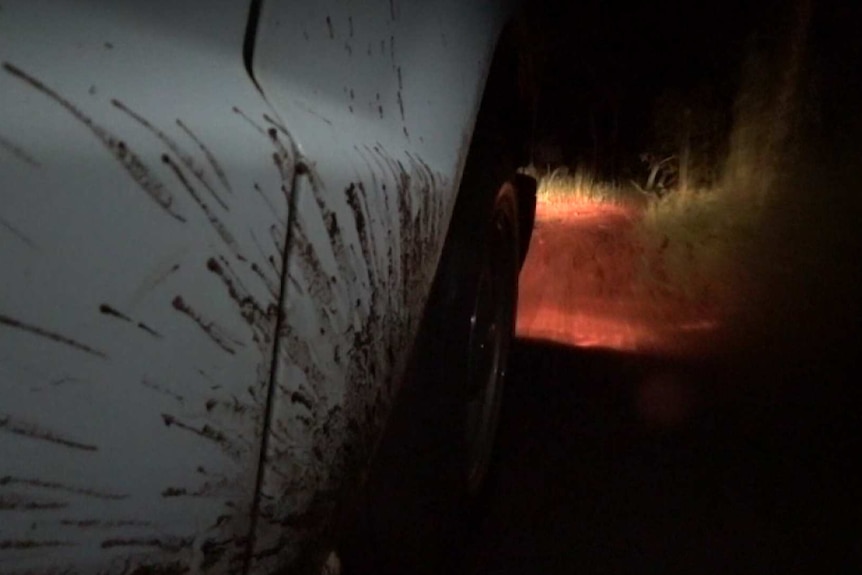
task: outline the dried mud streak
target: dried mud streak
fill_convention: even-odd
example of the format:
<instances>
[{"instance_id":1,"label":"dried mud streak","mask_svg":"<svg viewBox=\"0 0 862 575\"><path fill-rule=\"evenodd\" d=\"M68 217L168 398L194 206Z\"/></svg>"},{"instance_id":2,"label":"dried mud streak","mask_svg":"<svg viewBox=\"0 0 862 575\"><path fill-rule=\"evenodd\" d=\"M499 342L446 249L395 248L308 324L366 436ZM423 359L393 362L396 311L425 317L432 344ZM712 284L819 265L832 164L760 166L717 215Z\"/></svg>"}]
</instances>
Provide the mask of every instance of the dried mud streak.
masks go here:
<instances>
[{"instance_id":1,"label":"dried mud streak","mask_svg":"<svg viewBox=\"0 0 862 575\"><path fill-rule=\"evenodd\" d=\"M397 290L396 271L394 263L395 254L393 249L394 239L393 230L396 224L390 204L390 199L386 183L381 183L380 192L382 196L385 218L385 236L381 244L387 246L385 254L381 252L381 256L385 258L385 268L380 268L381 276L386 278L385 284L380 287L385 288L386 298L386 309L393 310L393 298ZM379 171L381 179L385 180L386 165L382 158L382 152L365 145L365 149L370 157L369 162L373 162ZM374 174L374 168L369 165L369 170Z\"/></svg>"},{"instance_id":2,"label":"dried mud streak","mask_svg":"<svg viewBox=\"0 0 862 575\"><path fill-rule=\"evenodd\" d=\"M131 324L159 339L163 336L142 322L138 322L107 304L101 304L99 310L102 314L116 318Z\"/></svg>"},{"instance_id":3,"label":"dried mud streak","mask_svg":"<svg viewBox=\"0 0 862 575\"><path fill-rule=\"evenodd\" d=\"M107 493L85 488L81 488L70 486L57 482L26 478L7 476L0 477L0 487L8 485L22 485L58 491L70 494L85 496L103 500L123 500L129 498L129 494Z\"/></svg>"},{"instance_id":4,"label":"dried mud streak","mask_svg":"<svg viewBox=\"0 0 862 575\"><path fill-rule=\"evenodd\" d=\"M63 509L70 507L68 502L41 501L23 500L16 496L9 497L0 495L0 511L11 511L15 510L34 511L43 511Z\"/></svg>"},{"instance_id":5,"label":"dried mud streak","mask_svg":"<svg viewBox=\"0 0 862 575\"><path fill-rule=\"evenodd\" d=\"M232 109L233 112L239 116L248 124L254 129L262 135L266 137L267 135L266 131L263 127L258 124L240 109L235 106Z\"/></svg>"},{"instance_id":6,"label":"dried mud streak","mask_svg":"<svg viewBox=\"0 0 862 575\"><path fill-rule=\"evenodd\" d=\"M348 252L342 231L336 215L329 207L319 184L314 175L304 163L297 167L304 167L313 196L330 240L330 247L338 269L338 274L344 281L344 285L348 286L356 284L356 276L354 267L349 260ZM313 273L317 275L325 275L318 259L315 267L309 261L309 267L314 267ZM307 244L303 253L306 258L313 249L311 245ZM298 221L297 229L302 232L307 242L307 238Z\"/></svg>"},{"instance_id":7,"label":"dried mud streak","mask_svg":"<svg viewBox=\"0 0 862 575\"><path fill-rule=\"evenodd\" d=\"M348 205L353 213L355 227L359 238L362 255L365 262L371 289L372 297L376 297L378 284L377 269L377 262L374 256L373 238L369 234L368 207L364 185L360 181L358 185L351 183L345 191L346 200Z\"/></svg>"},{"instance_id":8,"label":"dried mud streak","mask_svg":"<svg viewBox=\"0 0 862 575\"><path fill-rule=\"evenodd\" d=\"M272 214L277 214L278 212L274 205L271 201L265 194L259 184L255 182L253 185L253 188L257 194L261 199L267 206Z\"/></svg>"},{"instance_id":9,"label":"dried mud streak","mask_svg":"<svg viewBox=\"0 0 862 575\"><path fill-rule=\"evenodd\" d=\"M42 167L42 164L22 148L0 134L0 149L4 149L10 153L14 157L20 161L32 167L37 168Z\"/></svg>"},{"instance_id":10,"label":"dried mud streak","mask_svg":"<svg viewBox=\"0 0 862 575\"><path fill-rule=\"evenodd\" d=\"M169 390L160 385L151 382L146 379L141 379L141 385L147 388L160 394L171 398L180 403L184 403L185 399L183 396Z\"/></svg>"},{"instance_id":11,"label":"dried mud streak","mask_svg":"<svg viewBox=\"0 0 862 575\"><path fill-rule=\"evenodd\" d=\"M216 333L217 327L213 322L206 322L185 302L181 296L176 296L172 302L172 306L178 311L184 314L194 321L214 343L226 352L232 355L236 354L235 350L228 345L220 334Z\"/></svg>"},{"instance_id":12,"label":"dried mud streak","mask_svg":"<svg viewBox=\"0 0 862 575\"><path fill-rule=\"evenodd\" d=\"M241 276L234 271L232 266L225 256L218 255L219 265L223 266L223 271L230 274L231 278L226 278L224 279L232 281L234 285L241 289L246 295L250 294L250 290L245 286L241 278ZM255 304L257 308L263 311L261 306Z\"/></svg>"},{"instance_id":13,"label":"dried mud streak","mask_svg":"<svg viewBox=\"0 0 862 575\"><path fill-rule=\"evenodd\" d=\"M269 320L273 315L262 308L258 302L251 296L238 279L229 277L226 268L226 262L221 263L214 258L209 258L207 262L207 269L221 280L230 297L236 305L241 316L251 328L259 330L265 339L266 343L270 342L269 327Z\"/></svg>"},{"instance_id":14,"label":"dried mud streak","mask_svg":"<svg viewBox=\"0 0 862 575\"><path fill-rule=\"evenodd\" d=\"M306 376L312 384L320 388L325 384L326 378L324 374L313 359L311 348L306 341L294 334L290 326L286 325L282 328L281 341L287 354L296 365L301 367ZM281 391L288 394L296 393L281 387ZM292 399L292 403L298 403Z\"/></svg>"},{"instance_id":15,"label":"dried mud streak","mask_svg":"<svg viewBox=\"0 0 862 575\"><path fill-rule=\"evenodd\" d=\"M191 546L194 540L190 538L183 539L181 538L172 539L144 538L129 538L127 539L119 538L104 540L100 546L104 549L118 547L154 547L168 552L177 553ZM156 571L145 571L148 572L158 573Z\"/></svg>"},{"instance_id":16,"label":"dried mud streak","mask_svg":"<svg viewBox=\"0 0 862 575\"><path fill-rule=\"evenodd\" d=\"M161 416L166 427L176 426L178 428L192 433L217 444L226 453L238 459L241 454L241 449L233 444L227 437L225 433L206 424L200 429L179 420L174 416L163 412Z\"/></svg>"},{"instance_id":17,"label":"dried mud streak","mask_svg":"<svg viewBox=\"0 0 862 575\"><path fill-rule=\"evenodd\" d=\"M383 250L374 249L376 245L386 245L386 238L382 237L378 240L375 230L382 231L382 226L374 226L373 215L368 202L369 198L364 186L361 182L358 185L361 193L359 198L361 208L364 212L365 216L367 243L367 248L372 255L373 263L372 267L375 272L375 278L376 282L373 287L372 297L375 301L379 295L378 290L385 288L383 276L386 265L384 258L385 254ZM388 211L388 202L385 207Z\"/></svg>"},{"instance_id":18,"label":"dried mud streak","mask_svg":"<svg viewBox=\"0 0 862 575\"><path fill-rule=\"evenodd\" d=\"M197 144L209 163L217 177L225 189L230 193L234 193L225 172L220 163L210 150L195 133L178 118L175 123Z\"/></svg>"},{"instance_id":19,"label":"dried mud streak","mask_svg":"<svg viewBox=\"0 0 862 575\"><path fill-rule=\"evenodd\" d=\"M4 325L13 328L60 343L75 349L103 359L108 359L108 356L103 352L65 336L12 318L4 315L0 314L0 325Z\"/></svg>"},{"instance_id":20,"label":"dried mud streak","mask_svg":"<svg viewBox=\"0 0 862 575\"><path fill-rule=\"evenodd\" d=\"M268 277L263 273L263 269L255 263L253 261L250 265L252 272L255 273L266 287L268 292L273 298L273 300L277 299L278 294L276 284ZM274 259L271 256L266 259L270 264L274 271L274 272L279 273L279 271L274 263Z\"/></svg>"},{"instance_id":21,"label":"dried mud streak","mask_svg":"<svg viewBox=\"0 0 862 575\"><path fill-rule=\"evenodd\" d=\"M163 336L158 332L142 322L137 322L136 325L137 327L158 339L163 339Z\"/></svg>"},{"instance_id":22,"label":"dried mud streak","mask_svg":"<svg viewBox=\"0 0 862 575\"><path fill-rule=\"evenodd\" d=\"M408 295L411 289L409 270L413 269L413 263L410 256L416 230L413 225L412 216L412 195L410 190L411 179L401 163L397 162L400 171L398 179L398 204L400 243L402 248L401 257L401 277L402 281L401 290L403 304L406 309Z\"/></svg>"},{"instance_id":23,"label":"dried mud streak","mask_svg":"<svg viewBox=\"0 0 862 575\"><path fill-rule=\"evenodd\" d=\"M118 100L112 99L111 104L143 127L168 147L168 149L178 157L183 164L207 190L225 211L229 211L227 204L222 200L214 189L206 180L203 170L197 167L193 158L184 150L174 140L161 130L153 125L145 118Z\"/></svg>"},{"instance_id":24,"label":"dried mud streak","mask_svg":"<svg viewBox=\"0 0 862 575\"><path fill-rule=\"evenodd\" d=\"M42 429L33 424L13 421L11 417L0 417L0 429L14 434L33 439L47 442L73 449L93 452L98 451L98 447L94 445L84 443L60 436L53 432Z\"/></svg>"},{"instance_id":25,"label":"dried mud streak","mask_svg":"<svg viewBox=\"0 0 862 575\"><path fill-rule=\"evenodd\" d=\"M294 162L294 156L291 152L281 141L278 135L279 131L275 128L269 128L266 133L276 150L272 157L280 176L282 182L291 181L293 178L293 173L296 169ZM282 189L283 193L287 194L284 187L284 183L282 183Z\"/></svg>"},{"instance_id":26,"label":"dried mud streak","mask_svg":"<svg viewBox=\"0 0 862 575\"><path fill-rule=\"evenodd\" d=\"M76 546L72 542L53 540L42 541L32 540L0 540L0 550L15 550L38 549Z\"/></svg>"},{"instance_id":27,"label":"dried mud streak","mask_svg":"<svg viewBox=\"0 0 862 575\"><path fill-rule=\"evenodd\" d=\"M32 249L39 250L35 243L22 232L13 226L0 216L0 225L20 241Z\"/></svg>"},{"instance_id":28,"label":"dried mud streak","mask_svg":"<svg viewBox=\"0 0 862 575\"><path fill-rule=\"evenodd\" d=\"M282 134L287 137L292 150L293 150L293 156L298 158L297 147L292 135L281 121L274 118L268 114L264 113L263 117L266 122L277 129ZM301 160L296 160L298 164Z\"/></svg>"},{"instance_id":29,"label":"dried mud streak","mask_svg":"<svg viewBox=\"0 0 862 575\"><path fill-rule=\"evenodd\" d=\"M117 138L70 102L40 81L8 62L4 62L3 67L6 72L25 82L43 94L53 100L91 131L102 144L109 151L141 189L167 213L176 220L184 223L187 219L172 209L173 201L173 196L158 179L154 176L146 165L125 143Z\"/></svg>"},{"instance_id":30,"label":"dried mud streak","mask_svg":"<svg viewBox=\"0 0 862 575\"><path fill-rule=\"evenodd\" d=\"M436 245L436 233L439 229L439 208L432 197L433 177L411 160L415 174L408 173L399 162L391 162L390 167L399 186L397 217L403 228L404 248L398 256L402 265L395 266L390 260L388 270L397 269L398 281L417 288L410 293L400 290L405 302L400 305L387 298L388 310L381 313L378 289L394 278L385 275L386 263L378 262L375 251L375 232L364 184L349 186L345 191L347 203L353 212L359 243L367 266L371 292L368 315L361 330L350 329L352 340L345 353L350 362L346 372L351 383L348 405L354 403L362 423L355 418L345 421L342 407L338 406L324 413L321 400L311 393L324 377L307 345L288 330L282 330L282 341L292 361L305 371L309 386L292 392L284 387L278 388L295 404L300 405L310 412L308 419L296 418L313 429L313 455L320 463L334 456L334 475L327 480L332 485L338 484L338 477L355 476L355 470L370 453L377 433L388 410L387 393L391 392L394 378L390 372L382 389L375 387L381 382L378 373L393 370L396 360L392 349L401 343L411 324L394 318L388 326L391 309L414 309L427 276L429 256ZM262 513L263 520L300 530L316 530L328 513L327 507L339 497L325 488L317 491L307 512L277 520ZM319 267L319 255L313 251L304 258L292 248L291 253L300 256L312 273L305 275L309 282L332 283ZM324 225L329 229L331 250L338 252L341 230L334 227L327 206L320 205L324 195L316 195ZM334 430L346 426L352 436L349 451L325 454L330 448ZM257 558L278 553L278 546L256 553ZM324 324L328 320L325 306L318 311L319 320ZM339 265L341 277L357 272L353 267L347 270ZM289 483L297 481L270 468L272 472ZM297 233L291 238L299 238L301 247L302 233ZM416 215L412 214L414 203L418 203ZM380 340L381 331L389 337Z\"/></svg>"},{"instance_id":31,"label":"dried mud streak","mask_svg":"<svg viewBox=\"0 0 862 575\"><path fill-rule=\"evenodd\" d=\"M391 310L396 309L394 299L398 293L397 287L400 282L399 275L403 271L395 265L396 255L393 249L395 243L393 229L397 229L399 217L395 210L391 206L386 184L384 183L381 188L387 221L386 226L386 240L387 250L386 254L387 266L386 272L387 282L386 287L387 309ZM382 178L388 167L397 190L398 177L397 172L391 168L390 160L378 145L373 148L366 148L372 159L379 169ZM399 250L403 250L404 245L399 245Z\"/></svg>"},{"instance_id":32,"label":"dried mud streak","mask_svg":"<svg viewBox=\"0 0 862 575\"><path fill-rule=\"evenodd\" d=\"M59 523L64 526L83 528L102 528L111 529L119 527L149 527L153 524L149 521L133 520L114 520L106 521L99 519L61 519Z\"/></svg>"},{"instance_id":33,"label":"dried mud streak","mask_svg":"<svg viewBox=\"0 0 862 575\"><path fill-rule=\"evenodd\" d=\"M134 321L129 317L108 305L106 304L100 304L99 310L102 314L110 316L115 317L129 323L134 323Z\"/></svg>"},{"instance_id":34,"label":"dried mud streak","mask_svg":"<svg viewBox=\"0 0 862 575\"><path fill-rule=\"evenodd\" d=\"M239 259L245 259L240 256L238 246L235 240L221 220L214 214L207 203L205 203L196 190L185 176L180 167L168 154L163 154L161 158L163 163L169 166L176 177L204 214L210 224L225 244Z\"/></svg>"},{"instance_id":35,"label":"dried mud streak","mask_svg":"<svg viewBox=\"0 0 862 575\"><path fill-rule=\"evenodd\" d=\"M401 65L396 68L397 76L398 87L397 94L397 100L399 108L402 125L404 125L406 131L406 118L403 97L402 93L403 91L403 85Z\"/></svg>"},{"instance_id":36,"label":"dried mud streak","mask_svg":"<svg viewBox=\"0 0 862 575\"><path fill-rule=\"evenodd\" d=\"M323 308L329 310L333 309L335 304L335 295L331 279L322 272L322 264L313 246L306 236L304 231L297 225L292 235L294 250L298 258L297 263L306 281L306 286L310 299Z\"/></svg>"},{"instance_id":37,"label":"dried mud streak","mask_svg":"<svg viewBox=\"0 0 862 575\"><path fill-rule=\"evenodd\" d=\"M175 264L169 269L161 273L151 280L143 282L141 287L135 293L146 294L153 291L163 283L169 277L175 273L180 269L180 264Z\"/></svg>"}]
</instances>

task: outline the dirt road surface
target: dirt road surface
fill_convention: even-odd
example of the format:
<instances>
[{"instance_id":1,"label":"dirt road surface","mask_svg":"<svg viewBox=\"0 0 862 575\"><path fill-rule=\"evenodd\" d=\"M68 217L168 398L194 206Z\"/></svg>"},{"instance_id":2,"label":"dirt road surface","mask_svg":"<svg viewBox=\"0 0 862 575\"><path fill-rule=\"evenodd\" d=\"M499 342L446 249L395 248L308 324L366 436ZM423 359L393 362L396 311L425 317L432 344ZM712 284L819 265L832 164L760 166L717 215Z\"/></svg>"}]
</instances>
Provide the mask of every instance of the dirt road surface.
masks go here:
<instances>
[{"instance_id":1,"label":"dirt road surface","mask_svg":"<svg viewBox=\"0 0 862 575\"><path fill-rule=\"evenodd\" d=\"M743 353L726 342L733 339L723 324L721 310L698 308L650 290L637 280L636 266L646 257L636 238L637 210L586 206L550 210L540 206L533 244L522 274L518 327L519 341L514 351L499 440L499 457L488 495L488 509L468 562L475 574L597 573L735 573L862 572L862 534L859 474L853 470L859 454L859 416L841 392L846 373L831 354L789 355L787 349L750 349Z\"/></svg>"}]
</instances>

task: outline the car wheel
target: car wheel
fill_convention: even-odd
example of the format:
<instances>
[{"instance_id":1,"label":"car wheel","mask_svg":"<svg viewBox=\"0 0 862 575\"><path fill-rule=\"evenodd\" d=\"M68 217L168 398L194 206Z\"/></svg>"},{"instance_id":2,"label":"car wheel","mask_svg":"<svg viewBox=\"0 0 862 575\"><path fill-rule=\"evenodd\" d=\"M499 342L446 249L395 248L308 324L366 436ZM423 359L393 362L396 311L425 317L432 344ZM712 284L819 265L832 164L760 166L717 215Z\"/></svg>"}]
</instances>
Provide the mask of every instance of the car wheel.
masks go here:
<instances>
[{"instance_id":1,"label":"car wheel","mask_svg":"<svg viewBox=\"0 0 862 575\"><path fill-rule=\"evenodd\" d=\"M491 460L498 423L506 375L509 351L514 334L517 299L517 287L520 264L517 205L516 191L508 181L499 191L495 201L484 252L481 256L478 277L469 323L465 431L465 486L468 494L475 495L480 489L486 477Z\"/></svg>"},{"instance_id":2,"label":"car wheel","mask_svg":"<svg viewBox=\"0 0 862 575\"><path fill-rule=\"evenodd\" d=\"M520 255L518 205L518 190L513 181L500 186L482 220L450 230L416 345L412 364L378 449L359 512L341 546L346 574L433 573L461 570L472 537L478 532L489 478L493 475L494 447L506 375L507 361L514 333Z\"/></svg>"}]
</instances>

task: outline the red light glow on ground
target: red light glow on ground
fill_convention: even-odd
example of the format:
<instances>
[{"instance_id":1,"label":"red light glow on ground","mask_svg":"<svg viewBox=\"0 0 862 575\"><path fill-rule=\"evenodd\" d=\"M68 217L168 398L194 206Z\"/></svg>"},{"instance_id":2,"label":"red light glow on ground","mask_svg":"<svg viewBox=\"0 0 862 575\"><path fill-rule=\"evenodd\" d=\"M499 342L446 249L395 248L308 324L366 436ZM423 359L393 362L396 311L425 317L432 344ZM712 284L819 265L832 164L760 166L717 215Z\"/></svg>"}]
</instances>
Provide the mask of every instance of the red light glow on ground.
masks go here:
<instances>
[{"instance_id":1,"label":"red light glow on ground","mask_svg":"<svg viewBox=\"0 0 862 575\"><path fill-rule=\"evenodd\" d=\"M537 209L537 221L528 256L521 274L517 334L521 337L547 340L579 347L595 347L623 351L660 351L664 353L686 353L699 336L715 329L718 323L708 314L667 296L658 295L643 281L638 266L643 265L644 253L637 240L636 227L639 210L634 207L594 203L549 204L540 203Z\"/></svg>"}]
</instances>

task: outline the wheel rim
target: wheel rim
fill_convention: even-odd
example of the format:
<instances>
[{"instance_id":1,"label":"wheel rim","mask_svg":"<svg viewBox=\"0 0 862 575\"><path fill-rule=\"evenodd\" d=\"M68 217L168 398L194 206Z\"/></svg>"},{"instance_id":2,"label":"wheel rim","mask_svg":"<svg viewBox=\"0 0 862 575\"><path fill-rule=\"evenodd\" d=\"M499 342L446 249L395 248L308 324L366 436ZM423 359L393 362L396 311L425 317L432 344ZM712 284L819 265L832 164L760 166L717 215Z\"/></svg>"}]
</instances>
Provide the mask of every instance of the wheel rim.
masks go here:
<instances>
[{"instance_id":1,"label":"wheel rim","mask_svg":"<svg viewBox=\"0 0 862 575\"><path fill-rule=\"evenodd\" d=\"M513 224L504 211L498 210L493 221L490 247L478 281L475 300L470 322L470 334L466 438L467 444L467 486L470 491L477 490L487 473L497 427L505 378L508 352L514 329L514 304L516 289L517 263L513 247Z\"/></svg>"}]
</instances>

